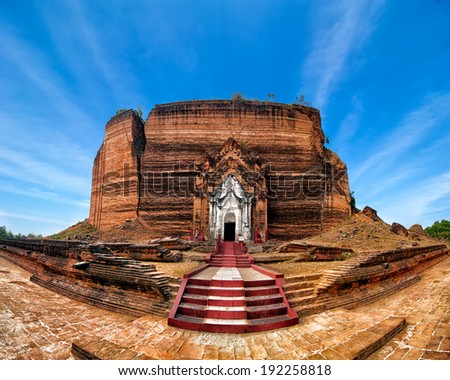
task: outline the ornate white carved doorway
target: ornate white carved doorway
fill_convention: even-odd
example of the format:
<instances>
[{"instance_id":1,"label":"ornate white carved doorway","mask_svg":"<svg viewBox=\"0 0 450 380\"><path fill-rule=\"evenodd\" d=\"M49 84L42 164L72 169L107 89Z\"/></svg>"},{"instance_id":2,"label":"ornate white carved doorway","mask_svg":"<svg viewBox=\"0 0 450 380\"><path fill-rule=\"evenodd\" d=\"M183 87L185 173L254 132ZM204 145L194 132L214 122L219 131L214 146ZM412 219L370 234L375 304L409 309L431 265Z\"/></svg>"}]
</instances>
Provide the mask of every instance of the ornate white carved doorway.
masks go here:
<instances>
[{"instance_id":1,"label":"ornate white carved doorway","mask_svg":"<svg viewBox=\"0 0 450 380\"><path fill-rule=\"evenodd\" d=\"M221 185L209 194L209 236L217 238L220 235L224 240L233 241L237 240L242 237L246 240L251 240L251 214L252 200L253 196L245 191L235 176L230 174L224 180Z\"/></svg>"}]
</instances>

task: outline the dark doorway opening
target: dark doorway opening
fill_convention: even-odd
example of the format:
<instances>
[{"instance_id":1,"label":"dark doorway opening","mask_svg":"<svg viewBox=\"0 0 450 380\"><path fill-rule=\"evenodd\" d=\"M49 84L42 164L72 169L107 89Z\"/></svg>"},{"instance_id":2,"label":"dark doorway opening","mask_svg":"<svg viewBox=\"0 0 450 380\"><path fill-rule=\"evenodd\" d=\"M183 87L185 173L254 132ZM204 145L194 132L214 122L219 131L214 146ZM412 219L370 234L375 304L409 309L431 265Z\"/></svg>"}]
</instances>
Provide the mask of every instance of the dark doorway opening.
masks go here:
<instances>
[{"instance_id":1,"label":"dark doorway opening","mask_svg":"<svg viewBox=\"0 0 450 380\"><path fill-rule=\"evenodd\" d=\"M235 241L235 233L236 223L234 222L225 222L224 225L224 241Z\"/></svg>"}]
</instances>

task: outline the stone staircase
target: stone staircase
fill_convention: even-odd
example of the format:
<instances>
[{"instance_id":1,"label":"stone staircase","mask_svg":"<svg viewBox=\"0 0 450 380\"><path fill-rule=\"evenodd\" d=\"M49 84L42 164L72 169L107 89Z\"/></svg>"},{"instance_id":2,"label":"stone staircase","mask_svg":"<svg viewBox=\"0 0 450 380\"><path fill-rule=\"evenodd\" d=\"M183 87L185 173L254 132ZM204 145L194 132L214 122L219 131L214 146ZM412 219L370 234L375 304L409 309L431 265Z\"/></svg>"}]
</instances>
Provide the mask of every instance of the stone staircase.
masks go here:
<instances>
[{"instance_id":1,"label":"stone staircase","mask_svg":"<svg viewBox=\"0 0 450 380\"><path fill-rule=\"evenodd\" d=\"M317 303L317 295L315 294L315 290L319 281L323 274L300 275L286 278L286 283L283 287L287 298L291 306L295 309L299 316L306 316L323 311L323 307Z\"/></svg>"},{"instance_id":2,"label":"stone staircase","mask_svg":"<svg viewBox=\"0 0 450 380\"><path fill-rule=\"evenodd\" d=\"M170 306L171 295L168 277L162 273L157 271L154 265L113 254L106 248L99 246L93 246L89 248L90 254L88 261L83 262L84 266L73 265L72 273L78 280L67 281L66 277L53 274L41 273L32 277L32 281L42 286L76 300L120 313L139 317L149 313L163 317L167 317ZM63 268L67 266L67 261L63 264L54 262L65 258L61 257L49 257L46 262L56 268Z\"/></svg>"},{"instance_id":3,"label":"stone staircase","mask_svg":"<svg viewBox=\"0 0 450 380\"><path fill-rule=\"evenodd\" d=\"M289 302L292 307L296 307L303 304L307 304L309 300L313 298L315 289L319 280L322 276L322 274L313 274L311 275L300 275L286 278L286 283L283 287L287 298Z\"/></svg>"},{"instance_id":4,"label":"stone staircase","mask_svg":"<svg viewBox=\"0 0 450 380\"><path fill-rule=\"evenodd\" d=\"M219 244L214 254L207 258L206 262L208 262L211 266L215 267L246 268L250 268L252 263L252 257L245 253L245 247L242 243L228 242L224 242Z\"/></svg>"},{"instance_id":5,"label":"stone staircase","mask_svg":"<svg viewBox=\"0 0 450 380\"><path fill-rule=\"evenodd\" d=\"M91 253L92 257L88 260L90 265L83 271L94 281L96 281L103 285L120 285L123 289L134 288L144 291L154 291L155 287L167 300L171 297L168 277L162 273L157 271L154 265L141 262L131 259L114 255L109 252L96 251Z\"/></svg>"},{"instance_id":6,"label":"stone staircase","mask_svg":"<svg viewBox=\"0 0 450 380\"><path fill-rule=\"evenodd\" d=\"M298 318L296 314L291 308L286 298L282 287L284 280L283 275L252 265L252 256L244 254L246 248L240 243L227 242L219 244L214 255L207 256L207 264L184 277L170 314L168 324L172 326L198 331L229 333L239 333L265 331L293 325L298 323Z\"/></svg>"},{"instance_id":7,"label":"stone staircase","mask_svg":"<svg viewBox=\"0 0 450 380\"><path fill-rule=\"evenodd\" d=\"M422 247L401 249L389 251L366 252L345 262L330 270L324 271L323 275L301 276L288 278L284 287L288 299L291 305L301 317L321 312L325 310L340 307L351 308L373 302L390 295L410 285L419 280L418 273L429 267L443 260L447 257L448 250L445 246L438 245Z\"/></svg>"},{"instance_id":8,"label":"stone staircase","mask_svg":"<svg viewBox=\"0 0 450 380\"><path fill-rule=\"evenodd\" d=\"M316 292L319 295L332 293L336 290L344 289L353 286L368 285L398 278L414 276L430 266L446 258L449 251L447 247L443 245L421 247L401 249L389 251L377 251L361 253L360 255L348 261L343 263L331 270L325 271L317 287Z\"/></svg>"},{"instance_id":9,"label":"stone staircase","mask_svg":"<svg viewBox=\"0 0 450 380\"><path fill-rule=\"evenodd\" d=\"M148 294L118 289L113 289L103 286L90 284L83 281L72 280L68 282L66 277L62 276L37 276L33 275L30 279L30 281L57 293L78 301L118 313L139 317L149 314L153 314L163 316L167 316L167 305L165 312L162 311L159 302L155 302L155 299L151 298Z\"/></svg>"}]
</instances>

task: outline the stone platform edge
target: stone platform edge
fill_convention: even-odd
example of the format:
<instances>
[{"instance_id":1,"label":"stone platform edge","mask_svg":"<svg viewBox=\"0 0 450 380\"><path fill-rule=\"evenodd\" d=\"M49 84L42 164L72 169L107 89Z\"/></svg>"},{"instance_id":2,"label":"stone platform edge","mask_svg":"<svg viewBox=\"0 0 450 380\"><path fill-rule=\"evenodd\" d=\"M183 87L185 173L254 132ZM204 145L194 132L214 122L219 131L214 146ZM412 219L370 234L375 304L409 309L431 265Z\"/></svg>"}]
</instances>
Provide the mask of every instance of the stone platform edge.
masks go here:
<instances>
[{"instance_id":1,"label":"stone platform edge","mask_svg":"<svg viewBox=\"0 0 450 380\"><path fill-rule=\"evenodd\" d=\"M346 340L332 347L328 348L321 352L307 357L308 360L364 360L381 348L395 336L406 328L407 324L406 319L402 317L391 316L367 329L359 332L351 336Z\"/></svg>"},{"instance_id":2,"label":"stone platform edge","mask_svg":"<svg viewBox=\"0 0 450 380\"><path fill-rule=\"evenodd\" d=\"M351 336L346 340L334 346L328 348L316 354L307 357L301 360L364 360L381 348L395 336L407 327L406 318L391 316L368 328ZM120 346L107 340L91 335L89 338L85 337L72 342L71 352L75 359L84 360L156 360L148 355L135 352L125 347Z\"/></svg>"},{"instance_id":3,"label":"stone platform edge","mask_svg":"<svg viewBox=\"0 0 450 380\"><path fill-rule=\"evenodd\" d=\"M73 342L71 346L71 353L75 359L82 360L155 360L153 358L141 353L137 353L124 347L118 345L105 339L100 338L94 335L89 338L81 338Z\"/></svg>"}]
</instances>

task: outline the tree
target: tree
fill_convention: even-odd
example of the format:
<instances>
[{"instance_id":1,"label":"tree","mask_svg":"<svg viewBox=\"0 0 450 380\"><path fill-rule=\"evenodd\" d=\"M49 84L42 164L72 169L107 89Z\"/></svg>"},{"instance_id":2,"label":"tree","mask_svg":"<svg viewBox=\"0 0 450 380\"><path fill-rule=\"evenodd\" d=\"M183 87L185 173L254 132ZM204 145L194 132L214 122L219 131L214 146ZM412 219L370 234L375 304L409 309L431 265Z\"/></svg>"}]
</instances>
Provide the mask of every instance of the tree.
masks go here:
<instances>
[{"instance_id":1,"label":"tree","mask_svg":"<svg viewBox=\"0 0 450 380\"><path fill-rule=\"evenodd\" d=\"M354 196L355 191L351 191L350 194L351 198L350 203L352 215L353 214L355 213L357 209L356 208L356 200Z\"/></svg>"},{"instance_id":2,"label":"tree","mask_svg":"<svg viewBox=\"0 0 450 380\"><path fill-rule=\"evenodd\" d=\"M117 115L123 112L127 111L127 109L125 108L121 108L116 110L116 115Z\"/></svg>"},{"instance_id":3,"label":"tree","mask_svg":"<svg viewBox=\"0 0 450 380\"><path fill-rule=\"evenodd\" d=\"M245 99L241 92L236 92L232 94L232 101L237 102L241 102L245 100Z\"/></svg>"},{"instance_id":4,"label":"tree","mask_svg":"<svg viewBox=\"0 0 450 380\"><path fill-rule=\"evenodd\" d=\"M429 236L441 239L445 239L450 240L450 221L446 220L441 220L440 222L438 221L434 222L432 226L424 228L426 232Z\"/></svg>"},{"instance_id":5,"label":"tree","mask_svg":"<svg viewBox=\"0 0 450 380\"><path fill-rule=\"evenodd\" d=\"M142 106L138 106L136 112L138 116L142 119L143 117L143 111L141 107Z\"/></svg>"},{"instance_id":6,"label":"tree","mask_svg":"<svg viewBox=\"0 0 450 380\"><path fill-rule=\"evenodd\" d=\"M11 239L15 237L14 236L11 232L12 231L7 231L6 226L0 226L0 238L7 238Z\"/></svg>"},{"instance_id":7,"label":"tree","mask_svg":"<svg viewBox=\"0 0 450 380\"><path fill-rule=\"evenodd\" d=\"M276 96L276 94L274 93L268 93L267 96L267 100L273 102L275 102Z\"/></svg>"},{"instance_id":8,"label":"tree","mask_svg":"<svg viewBox=\"0 0 450 380\"><path fill-rule=\"evenodd\" d=\"M138 105L137 109L133 109L133 112L136 117L143 123L144 123L143 115L143 111L140 105L139 107Z\"/></svg>"},{"instance_id":9,"label":"tree","mask_svg":"<svg viewBox=\"0 0 450 380\"><path fill-rule=\"evenodd\" d=\"M138 105L137 109L132 109L133 112L135 116L141 120L141 122L144 122L143 117L143 111L140 105L139 107ZM129 111L129 109L125 108L119 108L118 110L117 108L115 115L118 115L124 112Z\"/></svg>"},{"instance_id":10,"label":"tree","mask_svg":"<svg viewBox=\"0 0 450 380\"><path fill-rule=\"evenodd\" d=\"M14 234L9 230L9 232L6 227L7 226L0 226L0 238L17 239L41 239L44 237L40 234L37 235L30 233L26 235L20 233Z\"/></svg>"},{"instance_id":11,"label":"tree","mask_svg":"<svg viewBox=\"0 0 450 380\"><path fill-rule=\"evenodd\" d=\"M304 95L300 94L302 95L296 97L296 102L295 100L294 104L297 104L309 107L311 106L311 103L305 100L305 99Z\"/></svg>"}]
</instances>

